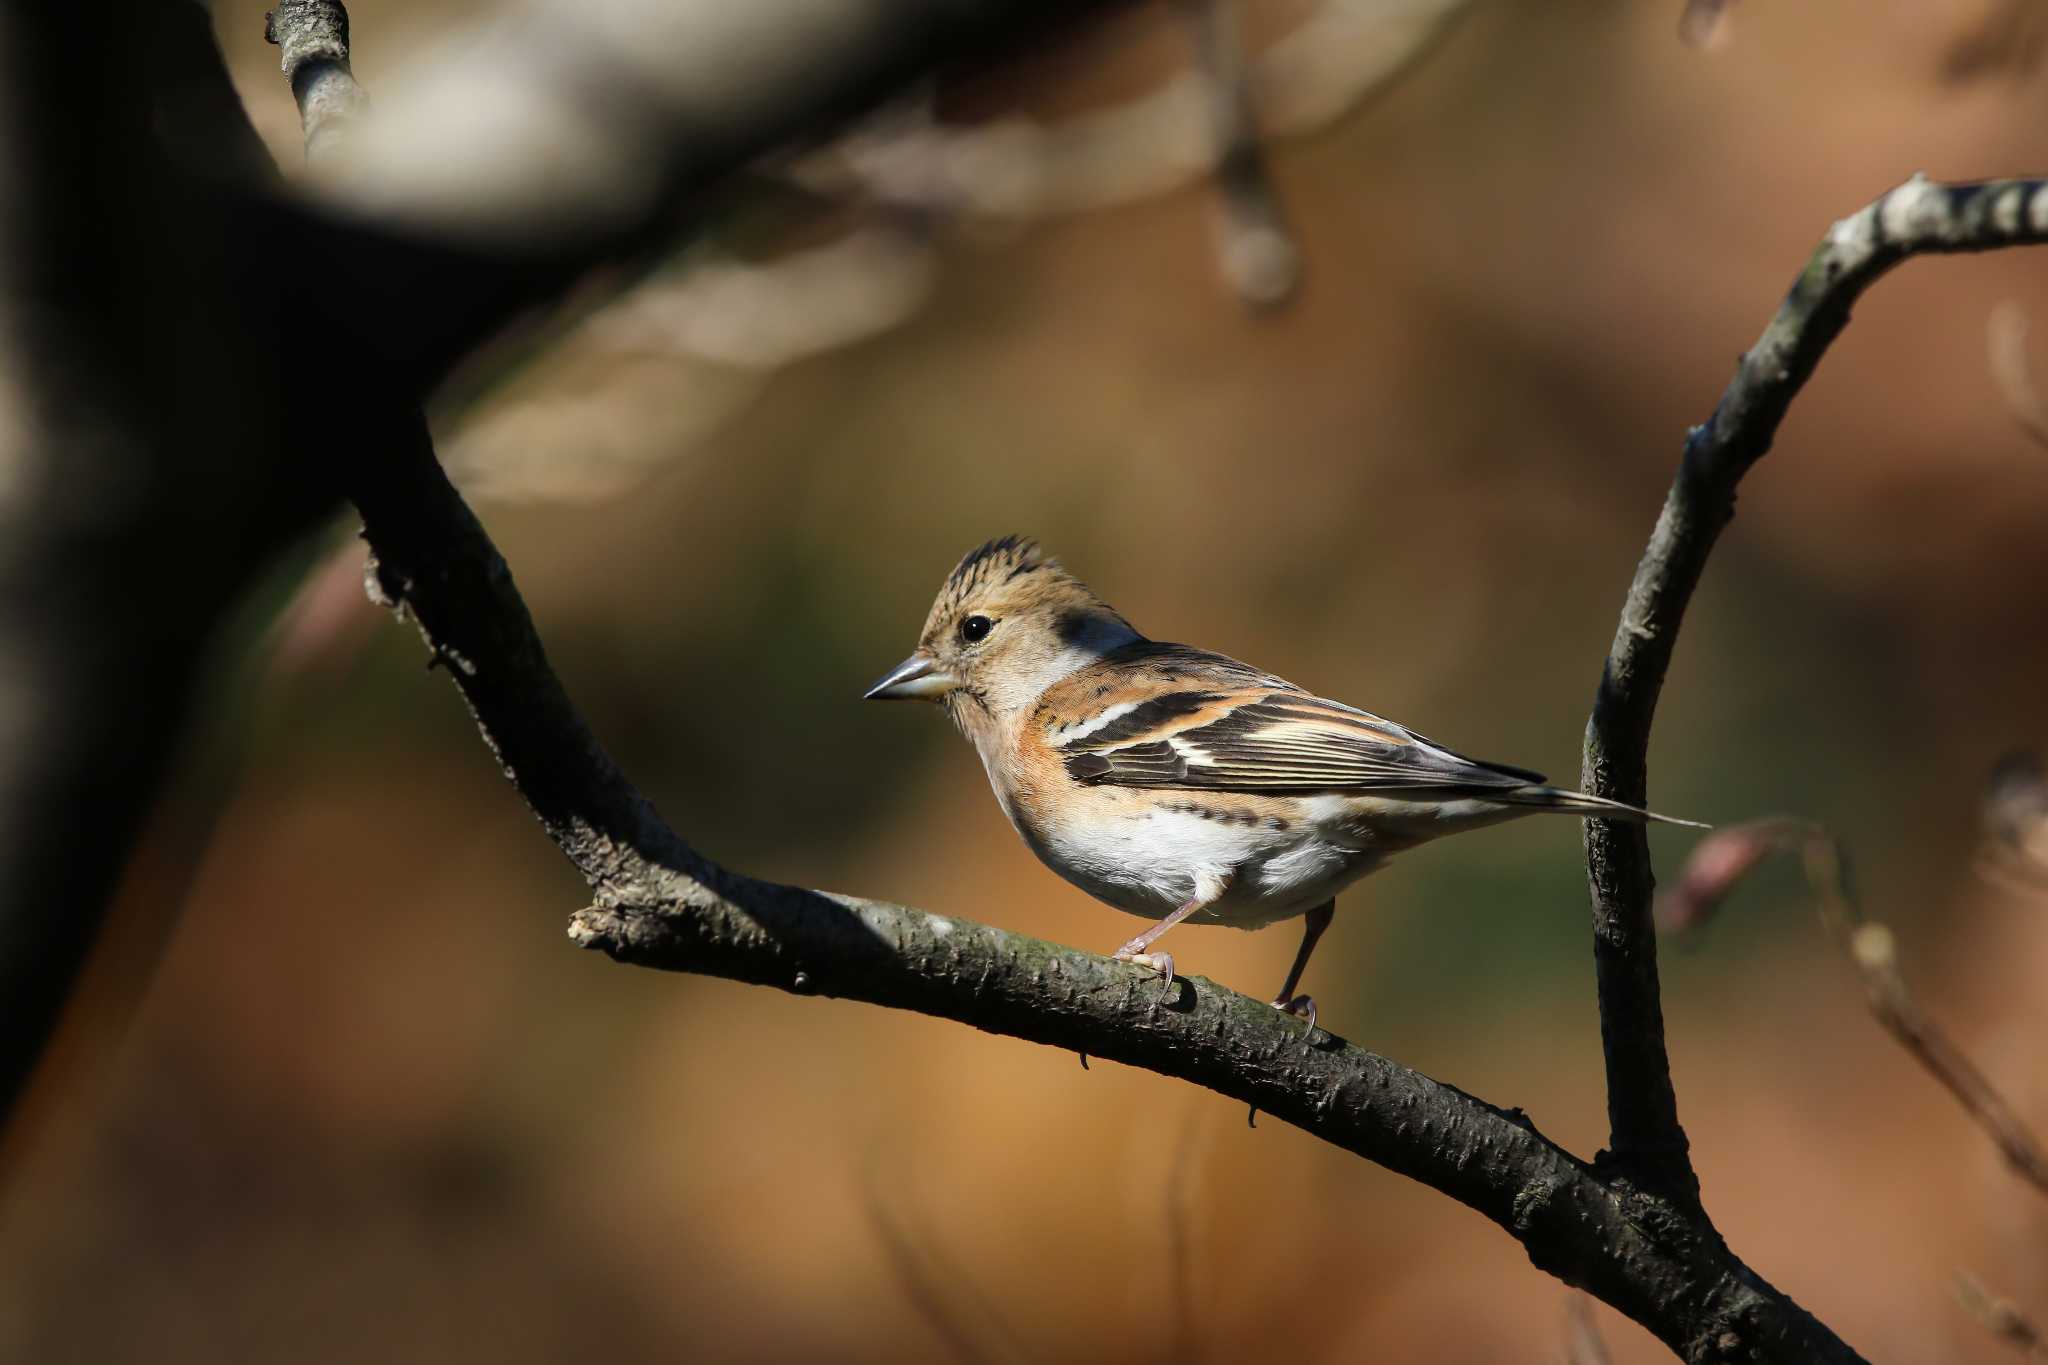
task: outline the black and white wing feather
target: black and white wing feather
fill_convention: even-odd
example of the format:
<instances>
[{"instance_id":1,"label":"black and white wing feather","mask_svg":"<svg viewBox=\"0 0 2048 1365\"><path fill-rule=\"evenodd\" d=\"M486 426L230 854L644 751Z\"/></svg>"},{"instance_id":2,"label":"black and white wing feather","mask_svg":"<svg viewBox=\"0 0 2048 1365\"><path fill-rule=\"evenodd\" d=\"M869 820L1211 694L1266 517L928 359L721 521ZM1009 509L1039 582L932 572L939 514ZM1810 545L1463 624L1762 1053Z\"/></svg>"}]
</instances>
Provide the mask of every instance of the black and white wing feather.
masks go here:
<instances>
[{"instance_id":1,"label":"black and white wing feather","mask_svg":"<svg viewBox=\"0 0 2048 1365\"><path fill-rule=\"evenodd\" d=\"M1264 688L1162 692L1060 746L1068 775L1086 784L1284 794L1415 791L1438 795L1506 793L1542 784L1541 774L1461 756L1393 722L1304 692Z\"/></svg>"}]
</instances>

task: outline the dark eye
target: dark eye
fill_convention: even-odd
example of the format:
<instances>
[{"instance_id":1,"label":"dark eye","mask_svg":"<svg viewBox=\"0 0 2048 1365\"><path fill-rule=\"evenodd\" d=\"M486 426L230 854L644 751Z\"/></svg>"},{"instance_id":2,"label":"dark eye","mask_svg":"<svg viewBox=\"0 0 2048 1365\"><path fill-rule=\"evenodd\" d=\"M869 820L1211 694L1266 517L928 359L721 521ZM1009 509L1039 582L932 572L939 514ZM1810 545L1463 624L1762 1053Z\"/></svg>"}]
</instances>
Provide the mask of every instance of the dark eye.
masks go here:
<instances>
[{"instance_id":1,"label":"dark eye","mask_svg":"<svg viewBox=\"0 0 2048 1365\"><path fill-rule=\"evenodd\" d=\"M994 623L990 618L980 615L973 615L964 619L959 628L961 637L968 643L977 643L988 635Z\"/></svg>"}]
</instances>

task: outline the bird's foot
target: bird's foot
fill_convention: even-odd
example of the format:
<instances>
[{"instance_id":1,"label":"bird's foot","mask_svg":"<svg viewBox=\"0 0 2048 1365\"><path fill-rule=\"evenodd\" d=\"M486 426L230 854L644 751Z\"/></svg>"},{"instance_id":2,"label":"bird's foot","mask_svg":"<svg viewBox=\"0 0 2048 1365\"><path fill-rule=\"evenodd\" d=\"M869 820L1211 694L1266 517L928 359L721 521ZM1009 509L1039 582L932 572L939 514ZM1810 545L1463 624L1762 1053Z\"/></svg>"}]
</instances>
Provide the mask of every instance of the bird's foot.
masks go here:
<instances>
[{"instance_id":1,"label":"bird's foot","mask_svg":"<svg viewBox=\"0 0 2048 1365\"><path fill-rule=\"evenodd\" d=\"M1284 996L1270 1002L1276 1010L1305 1019L1307 1024L1305 1037L1312 1039L1315 1033L1317 1015L1315 1002L1312 996L1304 994L1290 999Z\"/></svg>"},{"instance_id":2,"label":"bird's foot","mask_svg":"<svg viewBox=\"0 0 2048 1365\"><path fill-rule=\"evenodd\" d=\"M1153 969L1159 973L1162 983L1162 999L1170 997L1175 973L1174 957L1166 952L1151 953L1133 950L1129 944L1114 954L1114 959Z\"/></svg>"}]
</instances>

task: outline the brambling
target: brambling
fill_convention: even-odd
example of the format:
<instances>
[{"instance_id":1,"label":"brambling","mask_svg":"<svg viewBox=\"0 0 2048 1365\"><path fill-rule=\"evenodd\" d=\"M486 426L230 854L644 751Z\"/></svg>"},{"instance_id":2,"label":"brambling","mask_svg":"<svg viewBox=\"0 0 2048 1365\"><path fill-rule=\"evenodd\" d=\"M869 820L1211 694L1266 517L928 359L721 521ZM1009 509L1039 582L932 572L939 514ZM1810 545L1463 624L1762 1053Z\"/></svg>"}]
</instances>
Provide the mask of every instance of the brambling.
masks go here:
<instances>
[{"instance_id":1,"label":"brambling","mask_svg":"<svg viewBox=\"0 0 2048 1365\"><path fill-rule=\"evenodd\" d=\"M1313 998L1295 993L1314 946L1333 918L1336 894L1399 852L1440 836L1546 812L1692 825L1617 802L1548 786L1537 772L1466 758L1394 722L1325 698L1224 655L1149 639L1029 540L1006 536L970 552L949 575L929 612L916 651L868 690L866 698L939 701L977 749L1003 811L1035 855L1059 875L1112 907L1157 921L1118 948L1114 957L1153 968L1170 984L1175 970L1172 955L1150 950L1162 934L1186 919L1251 929L1303 915L1304 937L1274 1006L1316 1024Z\"/></svg>"}]
</instances>

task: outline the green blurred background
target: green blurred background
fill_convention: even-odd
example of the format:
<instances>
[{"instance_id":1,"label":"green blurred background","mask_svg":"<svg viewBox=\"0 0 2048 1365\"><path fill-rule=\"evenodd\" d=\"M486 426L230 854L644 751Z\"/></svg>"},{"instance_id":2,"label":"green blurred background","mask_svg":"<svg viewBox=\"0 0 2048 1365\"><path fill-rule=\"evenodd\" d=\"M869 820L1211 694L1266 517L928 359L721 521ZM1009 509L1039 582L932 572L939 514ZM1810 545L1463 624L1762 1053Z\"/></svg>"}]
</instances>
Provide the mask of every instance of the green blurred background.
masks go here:
<instances>
[{"instance_id":1,"label":"green blurred background","mask_svg":"<svg viewBox=\"0 0 2048 1365\"><path fill-rule=\"evenodd\" d=\"M988 535L1033 533L1149 634L1225 650L1479 754L1575 778L1582 727L1621 596L1681 448L1827 225L1917 169L1949 179L2044 170L2048 84L2027 5L1864 0L1741 5L1719 50L1682 47L1674 2L1479 4L1409 71L1323 132L1276 147L1272 168L1307 259L1302 296L1277 316L1252 316L1216 280L1207 187L998 235L940 231L932 294L901 327L780 369L701 429L675 411L727 381L698 361L585 364L574 380L647 473L612 497L483 501L572 695L668 818L708 854L758 875L889 898L1107 951L1130 925L1039 868L1003 822L971 751L927 708L862 706L859 691L907 650L944 571ZM354 560L332 568L306 650L260 653L281 583L225 652L221 703L130 882L139 902L196 855L191 888L111 1069L82 1067L21 1164L0 1231L0 1357L21 1361L1106 1360L1546 1361L1562 1356L1565 1294L1492 1225L1439 1196L1182 1084L914 1016L618 967L564 939L583 888L500 777L414 638L359 598ZM1899 926L1914 984L2025 1114L2048 1124L2048 905L1972 873L1981 783L1998 753L2048 732L2048 454L2015 428L1986 365L1986 317L2003 300L2048 313L2048 256L1914 262L1868 297L1755 473L1687 621L1651 752L1655 805L1714 822L1796 811L1848 838L1871 912ZM1739 1253L1876 1360L2005 1359L1951 1298L1958 1265L2048 1316L2048 1208L1872 1023L1789 871L1774 869L1664 962L1675 1078L1710 1209ZM1599 1147L1605 1118L1577 826L1537 820L1418 852L1349 893L1306 983L1339 1033L1531 1117L1582 1155ZM982 94L1048 118L1130 97L1179 61L1185 38L1159 9L1133 10ZM294 166L298 126L254 2L219 0L222 39L259 126ZM355 3L356 69L374 94L439 29L488 5ZM1296 939L1183 929L1182 967L1256 993L1278 983ZM1666 1359L1653 1339L1600 1308L1617 1361ZM569 486L589 449L565 440L540 453ZM1693 836L1652 834L1667 879ZM1301 8L1253 7L1262 36Z\"/></svg>"}]
</instances>

